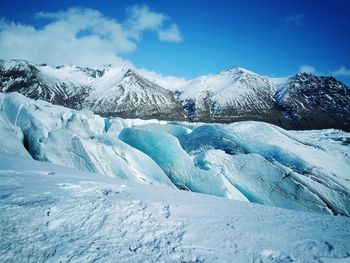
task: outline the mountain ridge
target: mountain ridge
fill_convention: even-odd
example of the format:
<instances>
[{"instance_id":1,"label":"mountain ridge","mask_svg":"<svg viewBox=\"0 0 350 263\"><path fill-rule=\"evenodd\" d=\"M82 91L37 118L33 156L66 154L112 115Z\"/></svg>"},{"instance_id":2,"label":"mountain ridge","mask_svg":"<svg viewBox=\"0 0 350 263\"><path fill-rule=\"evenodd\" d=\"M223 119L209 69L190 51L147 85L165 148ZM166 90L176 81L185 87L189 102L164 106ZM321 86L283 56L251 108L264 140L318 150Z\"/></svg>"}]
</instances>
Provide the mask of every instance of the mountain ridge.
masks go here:
<instances>
[{"instance_id":1,"label":"mountain ridge","mask_svg":"<svg viewBox=\"0 0 350 263\"><path fill-rule=\"evenodd\" d=\"M229 123L237 121L251 120L268 122L287 129L313 129L336 128L350 131L350 89L345 85L332 77L320 77L304 73L300 73L284 78L271 78L257 74L246 69L237 67L222 71L217 74L211 74L185 81L174 90L170 81L153 81L139 70L108 66L98 69L68 65L53 67L43 64L37 65L27 61L19 60L0 60L0 92L18 92L32 99L41 99L56 104L76 109L86 109L105 117L113 117L172 120L204 122Z\"/></svg>"}]
</instances>

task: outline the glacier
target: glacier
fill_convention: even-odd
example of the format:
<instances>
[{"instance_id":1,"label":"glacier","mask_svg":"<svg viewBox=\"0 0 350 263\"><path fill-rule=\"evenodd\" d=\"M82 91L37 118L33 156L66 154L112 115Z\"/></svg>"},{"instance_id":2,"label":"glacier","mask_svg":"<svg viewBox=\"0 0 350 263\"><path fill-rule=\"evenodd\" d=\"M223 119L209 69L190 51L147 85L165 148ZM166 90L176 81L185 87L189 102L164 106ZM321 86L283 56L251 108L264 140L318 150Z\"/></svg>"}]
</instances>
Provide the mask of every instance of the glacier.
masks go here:
<instances>
[{"instance_id":1,"label":"glacier","mask_svg":"<svg viewBox=\"0 0 350 263\"><path fill-rule=\"evenodd\" d=\"M350 134L339 130L288 131L273 125L261 122L238 122L230 124L209 124L167 121L109 118L104 118L85 110L79 111L51 104L45 101L29 99L17 93L0 93L0 135L1 153L29 159L33 159L97 174L126 179L146 185L158 185L212 195L237 200L302 211L315 212L336 215L350 216L350 150L349 146Z\"/></svg>"}]
</instances>

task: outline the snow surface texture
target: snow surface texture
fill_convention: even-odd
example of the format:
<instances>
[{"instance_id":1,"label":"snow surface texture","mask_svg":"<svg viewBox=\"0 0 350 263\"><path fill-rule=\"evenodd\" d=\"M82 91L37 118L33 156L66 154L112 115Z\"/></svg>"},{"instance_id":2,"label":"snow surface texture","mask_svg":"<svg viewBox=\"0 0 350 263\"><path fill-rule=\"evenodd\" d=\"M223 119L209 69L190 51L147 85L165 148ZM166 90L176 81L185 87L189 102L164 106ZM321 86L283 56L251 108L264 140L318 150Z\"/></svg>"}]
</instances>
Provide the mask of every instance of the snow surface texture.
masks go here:
<instances>
[{"instance_id":1,"label":"snow surface texture","mask_svg":"<svg viewBox=\"0 0 350 263\"><path fill-rule=\"evenodd\" d=\"M117 118L104 118L86 111L76 111L42 101L33 101L17 93L0 94L0 141L1 147L0 152L35 159L85 171L103 174L112 177L124 178L145 184L157 184L244 201L298 210L350 216L350 150L348 146L350 139L350 134L334 130L299 132L287 131L269 124L258 122L240 122L228 125L210 124L191 124L183 122L128 120Z\"/></svg>"},{"instance_id":2,"label":"snow surface texture","mask_svg":"<svg viewBox=\"0 0 350 263\"><path fill-rule=\"evenodd\" d=\"M164 186L149 186L109 177L70 169L45 163L0 153L0 262L7 262L326 262L350 262L350 218L300 212L219 198L182 191L177 191Z\"/></svg>"}]
</instances>

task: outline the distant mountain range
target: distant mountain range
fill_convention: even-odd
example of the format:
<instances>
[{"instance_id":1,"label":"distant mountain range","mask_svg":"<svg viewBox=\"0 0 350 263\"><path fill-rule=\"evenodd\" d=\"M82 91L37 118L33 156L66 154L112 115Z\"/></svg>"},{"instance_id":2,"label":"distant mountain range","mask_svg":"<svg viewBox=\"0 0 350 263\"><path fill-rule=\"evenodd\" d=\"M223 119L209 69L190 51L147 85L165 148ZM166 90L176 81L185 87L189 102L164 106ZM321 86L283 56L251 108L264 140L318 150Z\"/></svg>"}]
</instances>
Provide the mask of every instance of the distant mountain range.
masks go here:
<instances>
[{"instance_id":1,"label":"distant mountain range","mask_svg":"<svg viewBox=\"0 0 350 263\"><path fill-rule=\"evenodd\" d=\"M0 60L0 92L18 92L30 98L44 100L60 105L75 109L86 109L105 117L114 117L171 120L229 123L237 121L252 120L268 122L289 129L310 129L337 128L350 131L350 89L345 85L332 77L318 77L310 74L302 73L284 78L271 78L262 76L242 68L233 68L216 74L203 76L192 80L184 80L175 86L169 81L152 78L141 71L107 66L100 69L84 68L72 65L53 67L44 64L38 65L22 60Z\"/></svg>"}]
</instances>

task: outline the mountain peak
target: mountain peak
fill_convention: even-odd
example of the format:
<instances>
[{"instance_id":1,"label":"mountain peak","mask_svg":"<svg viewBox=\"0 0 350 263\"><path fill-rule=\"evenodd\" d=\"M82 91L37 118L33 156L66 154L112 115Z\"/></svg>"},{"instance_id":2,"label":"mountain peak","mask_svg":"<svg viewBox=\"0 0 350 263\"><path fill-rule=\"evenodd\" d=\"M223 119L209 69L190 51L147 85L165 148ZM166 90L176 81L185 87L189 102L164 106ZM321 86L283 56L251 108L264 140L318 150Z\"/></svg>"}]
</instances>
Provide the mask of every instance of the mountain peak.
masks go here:
<instances>
[{"instance_id":1,"label":"mountain peak","mask_svg":"<svg viewBox=\"0 0 350 263\"><path fill-rule=\"evenodd\" d=\"M242 75L244 74L255 75L257 74L253 72L246 69L242 67L232 67L228 69L220 72L219 74L222 75L228 75L226 74L233 75Z\"/></svg>"},{"instance_id":2,"label":"mountain peak","mask_svg":"<svg viewBox=\"0 0 350 263\"><path fill-rule=\"evenodd\" d=\"M329 86L332 83L339 83L343 85L343 86L347 86L336 79L332 76L317 76L311 73L307 73L303 72L302 73L298 73L291 77L290 79L304 82L305 81L310 81L319 83L322 82L327 82Z\"/></svg>"},{"instance_id":3,"label":"mountain peak","mask_svg":"<svg viewBox=\"0 0 350 263\"><path fill-rule=\"evenodd\" d=\"M138 74L131 69L127 69L127 70L124 75L124 77L128 77L138 75Z\"/></svg>"}]
</instances>

